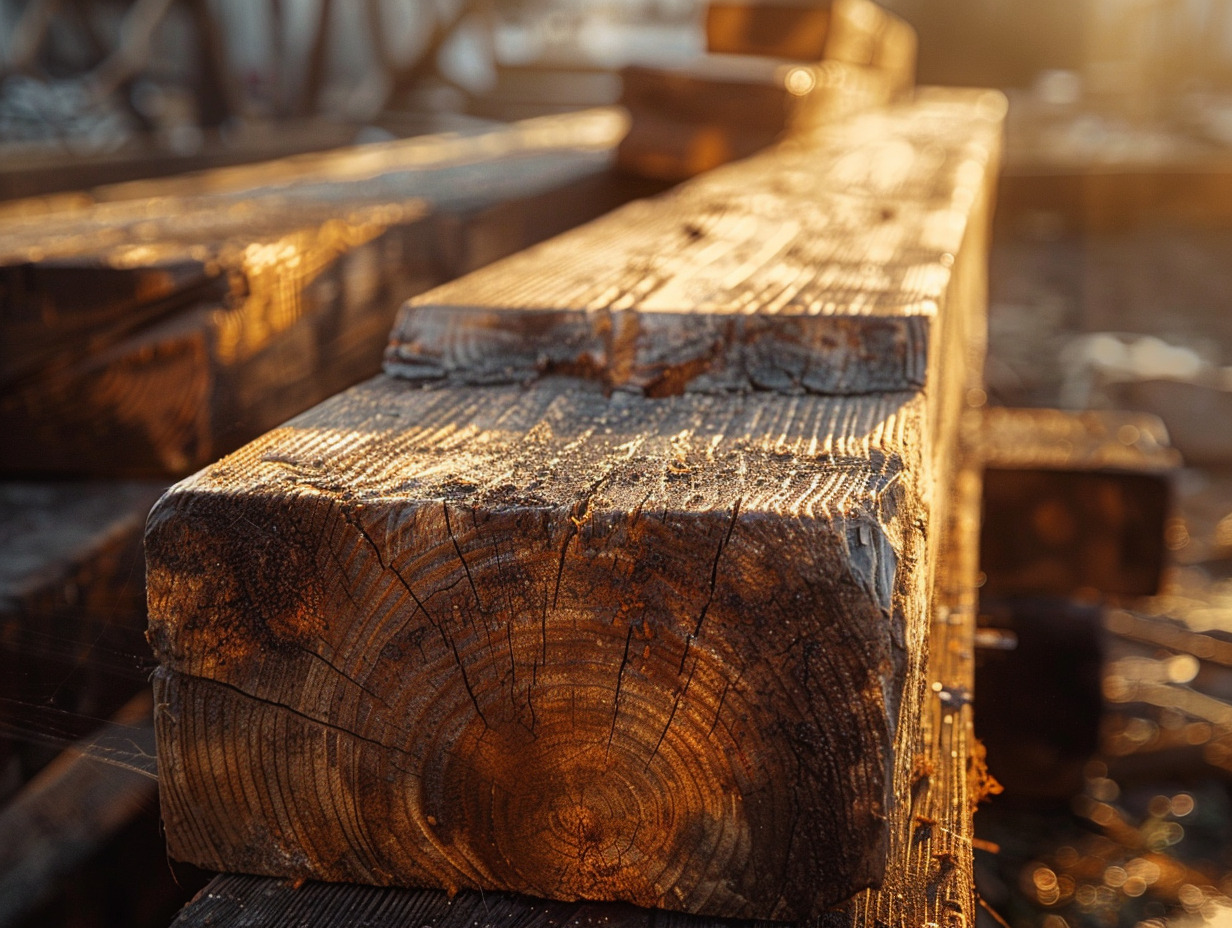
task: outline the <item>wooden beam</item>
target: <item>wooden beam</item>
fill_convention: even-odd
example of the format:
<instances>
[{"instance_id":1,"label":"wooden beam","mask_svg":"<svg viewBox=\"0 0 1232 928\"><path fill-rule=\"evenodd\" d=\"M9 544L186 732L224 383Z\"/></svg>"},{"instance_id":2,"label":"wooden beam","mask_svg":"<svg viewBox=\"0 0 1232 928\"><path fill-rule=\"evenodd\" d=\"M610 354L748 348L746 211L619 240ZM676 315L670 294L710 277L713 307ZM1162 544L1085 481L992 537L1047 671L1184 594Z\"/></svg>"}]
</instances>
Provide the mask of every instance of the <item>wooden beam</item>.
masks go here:
<instances>
[{"instance_id":1,"label":"wooden beam","mask_svg":"<svg viewBox=\"0 0 1232 928\"><path fill-rule=\"evenodd\" d=\"M621 103L631 110L633 124L617 150L617 166L628 173L671 181L687 179L727 163L749 157L793 133L807 132L854 113L884 105L893 100L897 87L887 72L877 68L827 60L816 64L727 55L712 55L672 68L628 68L621 72L626 84Z\"/></svg>"},{"instance_id":2,"label":"wooden beam","mask_svg":"<svg viewBox=\"0 0 1232 928\"><path fill-rule=\"evenodd\" d=\"M376 370L392 316L405 297L560 230L562 221L582 221L612 205L594 177L606 174L611 148L623 132L624 120L611 110L538 120L474 136L424 139L207 175L192 182L199 193L185 197L181 180L96 193L103 202L28 204L0 232L0 265L7 268L6 312L0 326L4 344L30 345L3 357L0 427L31 439L0 449L0 470L22 473L184 474Z\"/></svg>"},{"instance_id":3,"label":"wooden beam","mask_svg":"<svg viewBox=\"0 0 1232 928\"><path fill-rule=\"evenodd\" d=\"M942 548L975 516L950 511L948 487L969 485L957 420L979 383L988 196L1004 105L996 95L954 92L828 129L802 144L722 170L659 201L598 222L416 302L401 317L390 372L335 398L175 488L153 513L147 538L164 815L172 854L212 868L381 884L510 889L556 898L620 900L707 915L796 919L819 914L876 884L889 888L846 909L857 919L938 907L970 914L967 659L960 638L927 665L930 614L945 603L941 628L970 629L968 578L937 573L943 557L966 570L971 558ZM874 381L853 371L896 345ZM946 824L947 836L918 833L917 813ZM853 374L814 382L807 371L832 364ZM947 770L916 769L925 746ZM418 325L453 306L454 325ZM914 860L920 840L942 857Z\"/></svg>"},{"instance_id":4,"label":"wooden beam","mask_svg":"<svg viewBox=\"0 0 1232 928\"><path fill-rule=\"evenodd\" d=\"M882 888L858 893L849 903L822 916L819 923L854 928L930 924L961 928L976 917L972 862L972 809L993 786L983 765L982 752L972 735L973 641L978 544L979 468L967 466L956 475L950 520L941 547L944 553L934 590L927 678L932 696L924 701L922 724L899 734L895 752L913 758L911 807L896 814ZM764 926L764 922L709 918L609 903L546 901L512 894L404 889L226 874L217 878L182 911L172 928L240 928L254 924L285 925L301 920L338 928L362 922L374 928L394 928L412 921L436 928L503 928L513 923L528 928L605 925L611 928L700 928ZM973 447L964 447L966 459L975 460Z\"/></svg>"},{"instance_id":5,"label":"wooden beam","mask_svg":"<svg viewBox=\"0 0 1232 928\"><path fill-rule=\"evenodd\" d=\"M625 172L674 182L694 176L728 162L749 156L773 144L787 129L796 108L796 98L786 83L792 64L773 58L710 54L673 66L654 67L634 66L622 69L622 103L631 113L631 128L617 150L617 166Z\"/></svg>"},{"instance_id":6,"label":"wooden beam","mask_svg":"<svg viewBox=\"0 0 1232 928\"><path fill-rule=\"evenodd\" d=\"M913 27L867 0L840 0L830 9L778 3L711 4L708 14L710 53L671 67L630 67L621 72L624 88L621 102L632 112L632 127L618 150L618 165L630 174L672 181L683 180L768 147L788 134L807 132L845 116L907 97L914 88L916 39ZM780 58L790 49L801 54ZM715 51L734 51L746 54L719 54Z\"/></svg>"},{"instance_id":7,"label":"wooden beam","mask_svg":"<svg viewBox=\"0 0 1232 928\"><path fill-rule=\"evenodd\" d=\"M163 768L171 776L164 813L172 854L220 869L280 873L280 854L306 854L306 871L332 879L513 889L551 898L610 898L711 913L799 916L880 878L894 721L911 661L894 638L919 636L919 603L896 564L920 556L918 467L923 403L907 394L782 402L778 396L615 399L558 378L532 388L460 388L428 393L394 380L371 381L248 447L210 478L181 487L150 523L151 591ZM244 731L273 746L281 729L292 753L336 750L340 768L366 770L327 799L278 808L269 780L254 777L243 798L210 782L197 726L205 718L242 778L258 769ZM359 508L300 484L291 503L282 491L318 459ZM220 603L249 597L280 611L245 619ZM186 559L211 565L209 590L192 597ZM318 772L291 759L289 789L301 795ZM263 832L304 835L302 849L256 839L251 822ZM468 435L465 449L441 459L440 434ZM243 543L228 529L241 514L260 528ZM350 833L382 834L374 846L352 846ZM276 588L272 567L302 591ZM385 419L420 423L407 429L379 428ZM284 535L307 543L269 548Z\"/></svg>"},{"instance_id":8,"label":"wooden beam","mask_svg":"<svg viewBox=\"0 0 1232 928\"><path fill-rule=\"evenodd\" d=\"M894 99L910 93L914 86L918 43L914 27L870 0L835 0L831 8L831 19L824 50L824 59L860 66L870 66L885 73L889 79Z\"/></svg>"},{"instance_id":9,"label":"wooden beam","mask_svg":"<svg viewBox=\"0 0 1232 928\"><path fill-rule=\"evenodd\" d=\"M858 65L872 65L878 51L879 40L892 15L872 0L835 0L831 5L831 18L824 51L824 58Z\"/></svg>"},{"instance_id":10,"label":"wooden beam","mask_svg":"<svg viewBox=\"0 0 1232 928\"><path fill-rule=\"evenodd\" d=\"M151 664L144 638L146 622L142 536L147 513L164 488L164 484L0 483L0 674L0 801L22 785L60 750L62 741L84 734L88 718L105 719L144 684ZM51 746L30 730L44 724Z\"/></svg>"},{"instance_id":11,"label":"wooden beam","mask_svg":"<svg viewBox=\"0 0 1232 928\"><path fill-rule=\"evenodd\" d=\"M712 53L762 56L815 62L823 57L830 16L828 5L802 2L758 2L722 0L707 4L706 23L707 50Z\"/></svg>"}]
</instances>

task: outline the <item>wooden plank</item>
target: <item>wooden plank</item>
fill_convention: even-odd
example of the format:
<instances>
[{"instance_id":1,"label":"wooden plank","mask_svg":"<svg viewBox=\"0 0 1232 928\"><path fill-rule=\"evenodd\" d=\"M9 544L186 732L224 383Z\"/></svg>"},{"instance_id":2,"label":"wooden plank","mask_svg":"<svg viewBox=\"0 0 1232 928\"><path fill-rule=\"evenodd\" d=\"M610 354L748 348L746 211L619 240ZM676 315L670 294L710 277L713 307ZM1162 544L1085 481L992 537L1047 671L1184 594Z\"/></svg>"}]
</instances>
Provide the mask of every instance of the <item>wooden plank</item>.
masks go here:
<instances>
[{"instance_id":1,"label":"wooden plank","mask_svg":"<svg viewBox=\"0 0 1232 928\"><path fill-rule=\"evenodd\" d=\"M980 471L973 463L970 432L964 428L955 454L959 462L948 485L950 496L945 522L938 536L936 572L933 580L926 678L927 693L918 708L919 726L901 726L894 749L901 764L896 774L907 779L907 797L901 800L893 820L885 878L879 887L857 894L848 904L820 918L820 924L858 928L927 925L960 928L973 924L977 918L973 854L973 813L980 802L999 788L986 771L983 749L973 732L974 638L977 603Z\"/></svg>"},{"instance_id":2,"label":"wooden plank","mask_svg":"<svg viewBox=\"0 0 1232 928\"><path fill-rule=\"evenodd\" d=\"M899 70L835 61L812 63L729 55L706 55L675 67L628 68L621 72L626 86L621 102L632 112L632 126L616 152L619 168L635 175L679 181L748 156L793 133L808 132L851 114L883 105L904 94L914 76L901 60Z\"/></svg>"},{"instance_id":3,"label":"wooden plank","mask_svg":"<svg viewBox=\"0 0 1232 928\"><path fill-rule=\"evenodd\" d=\"M191 153L173 151L149 137L138 137L122 143L118 150L89 154L67 150L61 145L31 146L24 150L8 151L0 162L0 201L55 195L61 191L129 182L137 178L147 179L282 157L299 152L308 152L345 145L354 138L356 127L323 120L288 122L282 119L275 128L269 123L258 125L239 123L224 142L212 133L207 134L201 149ZM422 131L441 131L438 126ZM7 204L0 203L0 216Z\"/></svg>"},{"instance_id":4,"label":"wooden plank","mask_svg":"<svg viewBox=\"0 0 1232 928\"><path fill-rule=\"evenodd\" d=\"M970 610L955 619L947 604L970 590L934 566L970 560L941 546L975 515L951 513L944 487L975 481L959 465L959 414L979 383L987 199L1003 107L996 95L955 92L829 131L804 148L737 165L644 208L643 241L630 241L626 216L602 221L417 303L456 307L471 350L455 354L444 385L381 377L339 396L178 486L155 510L147 537L164 816L172 853L207 866L297 877L522 891L549 897L615 899L697 913L796 919L820 913L876 883L894 888L847 909L847 918L953 905L970 914L967 777L969 654L943 634L933 677L925 665L930 609L945 602L944 628L970 629ZM663 390L640 387L606 347L584 364L541 365L522 349L504 371L492 360L527 335L601 337L595 318L690 318L726 358L740 334L712 320L759 313L798 325L802 355L819 367L846 349L821 337L840 316L871 354L883 325L918 316L925 337L886 385L840 384L828 390L698 384L687 338L678 347L690 374ZM934 839L916 834L923 746L946 768L922 809L954 827ZM858 236L859 220L827 230L787 216L841 216L844 203L854 216L877 216L884 233ZM806 278L788 293L764 284L783 267ZM922 840L945 858L914 860Z\"/></svg>"},{"instance_id":5,"label":"wooden plank","mask_svg":"<svg viewBox=\"0 0 1232 928\"><path fill-rule=\"evenodd\" d=\"M409 292L424 288L437 278L423 259L421 209L415 206L407 221L384 222L390 209L382 206L264 241L245 240L219 248L234 296L230 301L190 307L93 351L71 350L11 385L0 402L0 427L29 436L29 441L0 450L0 466L14 473L95 473L152 476L181 474L198 467L316 401L372 373L393 307Z\"/></svg>"},{"instance_id":6,"label":"wooden plank","mask_svg":"<svg viewBox=\"0 0 1232 928\"><path fill-rule=\"evenodd\" d=\"M830 16L827 4L799 2L733 2L728 1L707 3L705 26L708 52L763 56L787 59L816 61L823 57Z\"/></svg>"},{"instance_id":7,"label":"wooden plank","mask_svg":"<svg viewBox=\"0 0 1232 928\"><path fill-rule=\"evenodd\" d=\"M387 353L386 372L412 379L466 383L516 382L551 371L587 373L612 386L650 393L771 389L783 392L827 393L918 388L930 362L929 337L935 321L978 330L979 324L938 314L953 278L978 289L982 272L977 253L970 268L953 265L967 235L980 236L987 170L996 157L996 107L973 95L934 95L915 106L883 114L865 114L803 142L715 171L661 200L633 203L560 239L550 241L411 301L401 313ZM826 365L809 364L820 353ZM966 344L962 333L951 344Z\"/></svg>"},{"instance_id":8,"label":"wooden plank","mask_svg":"<svg viewBox=\"0 0 1232 928\"><path fill-rule=\"evenodd\" d=\"M611 194L598 184L625 123L616 112L602 111L544 120L471 137L446 137L240 170L198 181L206 194L105 202L80 208L52 203L43 214L33 205L0 232L0 259L23 282L38 274L39 287L12 292L2 324L8 334L44 333L37 363L24 354L0 374L8 386L0 400L0 428L32 438L0 449L0 469L22 473L183 474L333 393L375 372L393 313L405 297L560 230L560 222L585 219L611 206ZM46 325L48 296L102 267L131 291L149 278L171 291L177 268L197 269L207 283L142 303L78 297L71 325ZM130 193L180 190L179 182L126 188Z\"/></svg>"},{"instance_id":9,"label":"wooden plank","mask_svg":"<svg viewBox=\"0 0 1232 928\"><path fill-rule=\"evenodd\" d=\"M405 196L420 196L433 186L428 178L416 177L417 170L448 165L458 168L503 156L532 155L536 152L575 148L601 154L608 152L623 130L623 119L609 108L601 107L586 111L529 119L509 125L461 117L429 117L427 125L399 126L414 137L291 155L203 171L96 186L87 191L18 200L0 205L0 213L6 220L54 212L75 211L94 204L143 201L154 198L251 197L255 191L321 191L321 185L376 181L389 174L393 180L420 186L397 190Z\"/></svg>"},{"instance_id":10,"label":"wooden plank","mask_svg":"<svg viewBox=\"0 0 1232 928\"><path fill-rule=\"evenodd\" d=\"M185 258L139 267L118 267L105 262L40 263L34 260L0 266L0 376L7 382L51 360L68 343L96 342L129 331L195 302L224 299L227 289L227 279L206 266L206 262Z\"/></svg>"},{"instance_id":11,"label":"wooden plank","mask_svg":"<svg viewBox=\"0 0 1232 928\"><path fill-rule=\"evenodd\" d=\"M0 488L0 682L0 800L16 790L60 750L30 736L31 724L45 723L56 736L85 734L79 726L86 718L106 718L145 683L149 670L148 648L144 639L146 620L142 536L147 512L165 487L160 484L1 483Z\"/></svg>"},{"instance_id":12,"label":"wooden plank","mask_svg":"<svg viewBox=\"0 0 1232 928\"><path fill-rule=\"evenodd\" d=\"M807 46L818 28L824 37L824 60L821 47L804 55L805 61L745 54L707 54L673 66L625 68L622 74L624 89L621 102L632 112L632 127L618 150L618 165L629 173L679 181L765 148L788 132L807 132L847 115L907 96L914 87L916 40L912 27L868 0L840 0L831 10L777 5L728 4L710 7L708 22L741 46L740 36L762 23L767 26L766 40L775 49L798 42ZM805 29L788 40L779 31L793 25Z\"/></svg>"},{"instance_id":13,"label":"wooden plank","mask_svg":"<svg viewBox=\"0 0 1232 928\"><path fill-rule=\"evenodd\" d=\"M683 122L651 114L641 114L633 123L618 151L618 168L630 176L651 179L674 185L732 161L747 157L773 144L777 139L777 133L760 133L742 132L720 124L701 122Z\"/></svg>"},{"instance_id":14,"label":"wooden plank","mask_svg":"<svg viewBox=\"0 0 1232 928\"><path fill-rule=\"evenodd\" d=\"M889 75L892 97L897 98L910 93L914 86L918 42L914 27L870 0L835 0L831 9L831 19L824 50L824 59L860 66L871 66Z\"/></svg>"},{"instance_id":15,"label":"wooden plank","mask_svg":"<svg viewBox=\"0 0 1232 928\"><path fill-rule=\"evenodd\" d=\"M985 410L980 430L978 454L985 467L1003 470L1065 470L1118 471L1166 475L1181 465L1180 457L1171 446L1165 424L1156 416L1141 412L1106 410L1069 411L1054 409L990 407Z\"/></svg>"}]
</instances>

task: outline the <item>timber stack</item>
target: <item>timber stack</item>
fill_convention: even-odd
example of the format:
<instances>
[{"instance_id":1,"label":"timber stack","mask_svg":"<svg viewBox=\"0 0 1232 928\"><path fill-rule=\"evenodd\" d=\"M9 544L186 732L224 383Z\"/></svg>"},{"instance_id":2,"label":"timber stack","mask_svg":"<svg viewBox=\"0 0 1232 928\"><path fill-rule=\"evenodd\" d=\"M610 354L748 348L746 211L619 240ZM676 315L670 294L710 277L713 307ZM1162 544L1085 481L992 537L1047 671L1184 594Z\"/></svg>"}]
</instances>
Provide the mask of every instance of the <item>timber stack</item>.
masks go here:
<instances>
[{"instance_id":1,"label":"timber stack","mask_svg":"<svg viewBox=\"0 0 1232 928\"><path fill-rule=\"evenodd\" d=\"M377 370L394 316L406 298L606 211L626 196L609 171L614 147L627 125L622 113L608 109L298 157L178 178L136 182L0 205L0 425L9 440L0 445L0 781L0 833L15 836L0 854L0 925L9 925L57 891L66 876L153 802L153 711L150 699L142 538L147 512L171 481ZM120 747L99 748L108 730Z\"/></svg>"},{"instance_id":2,"label":"timber stack","mask_svg":"<svg viewBox=\"0 0 1232 928\"><path fill-rule=\"evenodd\" d=\"M413 139L212 172L200 177L124 184L88 195L62 195L0 208L0 286L5 308L0 321L0 430L25 437L0 447L0 473L30 475L53 473L151 477L180 477L379 369L381 350L397 307L409 296L600 214L615 205L607 173L613 148L625 130L624 116L610 108L487 128L475 134Z\"/></svg>"},{"instance_id":3,"label":"timber stack","mask_svg":"<svg viewBox=\"0 0 1232 928\"><path fill-rule=\"evenodd\" d=\"M792 0L744 0L708 4L706 18L707 53L672 65L637 65L624 68L622 104L631 112L632 126L618 148L618 166L629 174L676 182L764 149L794 132L802 132L853 113L909 98L915 85L916 37L913 27L870 0L834 0L829 4Z\"/></svg>"},{"instance_id":4,"label":"timber stack","mask_svg":"<svg viewBox=\"0 0 1232 928\"><path fill-rule=\"evenodd\" d=\"M561 900L623 901L702 916L959 927L972 921L971 812L984 785L969 709L979 473L959 426L964 407L981 399L986 234L1005 102L988 91L925 91L915 101L822 125L773 150L711 173L414 299L400 312L381 375L331 399L174 487L152 512L146 540L162 812L171 856L217 870L383 886L510 891Z\"/></svg>"}]
</instances>

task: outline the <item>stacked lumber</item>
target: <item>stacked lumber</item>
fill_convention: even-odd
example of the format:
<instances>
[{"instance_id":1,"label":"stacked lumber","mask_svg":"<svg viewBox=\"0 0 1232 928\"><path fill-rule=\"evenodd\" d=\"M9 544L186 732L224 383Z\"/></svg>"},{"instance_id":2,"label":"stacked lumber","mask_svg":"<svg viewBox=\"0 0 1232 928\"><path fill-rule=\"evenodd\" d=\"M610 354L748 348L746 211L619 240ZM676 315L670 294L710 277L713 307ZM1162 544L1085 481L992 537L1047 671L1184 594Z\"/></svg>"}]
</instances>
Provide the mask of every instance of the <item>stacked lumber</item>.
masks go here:
<instances>
[{"instance_id":1,"label":"stacked lumber","mask_svg":"<svg viewBox=\"0 0 1232 928\"><path fill-rule=\"evenodd\" d=\"M610 154L626 123L615 110L603 110L219 170L181 178L138 182L0 205L0 426L9 438L0 449L0 678L0 833L17 836L0 854L0 924L9 924L43 900L62 896L63 881L149 810L153 791L151 699L138 696L149 675L142 537L147 513L169 482L378 369L396 309L407 297L608 210L626 192L609 180ZM101 748L98 739L112 737L122 748Z\"/></svg>"},{"instance_id":2,"label":"stacked lumber","mask_svg":"<svg viewBox=\"0 0 1232 928\"><path fill-rule=\"evenodd\" d=\"M393 313L404 298L611 208L610 192L601 181L625 122L615 111L592 111L459 136L429 137L216 172L192 179L129 184L88 198L61 197L6 207L0 234L0 281L4 310L0 320L0 430L23 439L0 447L0 469L11 474L183 475L377 369Z\"/></svg>"},{"instance_id":3,"label":"stacked lumber","mask_svg":"<svg viewBox=\"0 0 1232 928\"><path fill-rule=\"evenodd\" d=\"M164 488L163 484L126 482L113 484L0 483L0 801L15 791L56 753L57 747L28 742L18 737L35 724L54 736L65 731L65 718L110 716L133 694L149 673L143 638L146 621L142 535L147 513Z\"/></svg>"},{"instance_id":4,"label":"stacked lumber","mask_svg":"<svg viewBox=\"0 0 1232 928\"><path fill-rule=\"evenodd\" d=\"M62 886L62 881L154 799L157 784L131 770L142 734L153 757L152 703L145 689L151 663L144 637L146 618L142 534L149 509L166 486L159 483L5 483L0 483L0 835L0 925L18 924ZM99 733L93 730L109 717L115 724ZM109 748L99 742L114 734Z\"/></svg>"},{"instance_id":5,"label":"stacked lumber","mask_svg":"<svg viewBox=\"0 0 1232 928\"><path fill-rule=\"evenodd\" d=\"M1066 800L1082 788L1084 767L1097 749L1101 716L1104 639L1102 601L1157 594L1166 559L1167 526L1171 515L1172 480L1181 462L1160 420L1152 415L1106 411L1067 412L1049 409L989 408L980 417L978 446L985 469L980 564L984 580L979 593L981 635L1013 645L982 649L976 661L980 706L977 734L987 746L991 771L1013 796Z\"/></svg>"},{"instance_id":6,"label":"stacked lumber","mask_svg":"<svg viewBox=\"0 0 1232 928\"><path fill-rule=\"evenodd\" d=\"M629 173L676 182L764 149L791 131L802 131L909 95L914 84L916 41L912 27L869 0L836 0L831 5L777 0L773 2L711 3L708 8L706 29L708 53L682 63L624 68L622 103L632 114L632 127L618 149L618 164Z\"/></svg>"},{"instance_id":7,"label":"stacked lumber","mask_svg":"<svg viewBox=\"0 0 1232 928\"><path fill-rule=\"evenodd\" d=\"M858 116L614 214L410 301L395 326L384 374L338 395L173 488L152 513L146 538L162 809L171 856L214 869L336 882L517 892L561 900L622 901L700 915L794 920L822 914L854 924L960 924L973 918L969 816L983 786L969 707L979 477L958 425L981 380L986 237L1004 101L995 93L934 91L912 104ZM556 909L501 897L532 924Z\"/></svg>"}]
</instances>

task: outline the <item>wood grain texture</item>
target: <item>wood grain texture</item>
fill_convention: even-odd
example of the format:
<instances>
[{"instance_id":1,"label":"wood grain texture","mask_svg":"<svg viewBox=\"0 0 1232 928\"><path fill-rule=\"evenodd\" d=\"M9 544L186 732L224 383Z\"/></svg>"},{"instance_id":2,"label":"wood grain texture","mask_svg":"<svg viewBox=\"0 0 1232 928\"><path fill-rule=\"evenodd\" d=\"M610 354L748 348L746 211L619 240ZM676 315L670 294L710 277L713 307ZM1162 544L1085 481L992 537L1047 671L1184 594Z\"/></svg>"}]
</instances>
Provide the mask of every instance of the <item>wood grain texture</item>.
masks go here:
<instances>
[{"instance_id":1,"label":"wood grain texture","mask_svg":"<svg viewBox=\"0 0 1232 928\"><path fill-rule=\"evenodd\" d=\"M965 272L953 262L970 251L976 274L983 256L978 245L963 252L964 237L982 237L1003 104L975 93L935 94L916 105L856 118L780 149L710 173L658 200L636 202L589 225L412 300L401 313L387 353L386 372L414 379L479 383L514 382L552 371L584 373L614 387L660 392L770 389L782 392L838 393L919 387L930 362L929 345L939 308ZM954 324L979 329L980 323L955 314Z\"/></svg>"},{"instance_id":2,"label":"wood grain texture","mask_svg":"<svg viewBox=\"0 0 1232 928\"><path fill-rule=\"evenodd\" d=\"M354 211L347 220L321 214L322 226L297 228L263 239L240 238L214 250L229 291L227 300L190 304L117 339L115 330L96 340L62 346L51 360L9 384L0 400L0 428L27 438L0 449L0 467L13 474L84 473L151 476L184 474L372 372L394 307L407 295L438 279L422 258L423 209L416 205Z\"/></svg>"},{"instance_id":3,"label":"wood grain texture","mask_svg":"<svg viewBox=\"0 0 1232 928\"><path fill-rule=\"evenodd\" d=\"M53 358L69 344L112 338L194 303L225 298L228 286L225 276L207 267L205 262L186 258L142 267L116 267L104 261L41 264L34 260L0 266L0 382L9 382Z\"/></svg>"},{"instance_id":4,"label":"wood grain texture","mask_svg":"<svg viewBox=\"0 0 1232 928\"><path fill-rule=\"evenodd\" d=\"M269 435L174 492L153 515L149 532L151 635L159 660L160 756L167 777L164 811L172 853L209 866L370 882L505 888L556 898L613 898L696 911L800 917L878 879L883 863L892 738L923 606L909 564L921 556L919 463L923 401L906 393L836 400L747 397L610 398L557 378L535 387L423 390L390 379L370 382ZM292 744L291 751L337 750L341 780L326 788L315 765L290 763L280 786L251 773ZM240 795L212 785L195 725L206 718L228 751L227 766L246 783ZM244 542L230 529L240 517L258 527ZM210 564L208 590L200 582L194 564ZM287 806L270 789L304 797Z\"/></svg>"},{"instance_id":5,"label":"wood grain texture","mask_svg":"<svg viewBox=\"0 0 1232 928\"><path fill-rule=\"evenodd\" d=\"M715 175L437 291L426 304L460 308L455 326L466 335L447 372L368 381L174 488L153 513L147 538L163 809L172 854L208 866L295 877L520 891L553 898L620 900L695 913L800 920L882 884L830 918L873 921L888 913L970 912L967 677L970 610L951 616L973 560L950 549L974 517L964 488L953 513L950 486L978 482L961 462L960 413L979 382L988 197L1003 106L988 95L950 93L837 130ZM918 318L927 340L912 350L914 376L810 391L799 383L700 386L687 336L728 337L725 321L794 317L806 366L822 368L842 351L812 331L845 331L870 358L873 326ZM688 321L637 351L693 372L664 389L645 389L615 365L600 321L661 315ZM936 752L937 786L923 785L915 761ZM710 252L691 251L689 227L715 233ZM917 833L916 813L945 824L946 836ZM811 299L802 312L774 314L801 291ZM567 342L561 363L525 362ZM853 218L861 215L891 229L883 239ZM784 288L775 267L806 278ZM513 346L513 365L501 374L497 358ZM921 842L942 857L917 860Z\"/></svg>"},{"instance_id":6,"label":"wood grain texture","mask_svg":"<svg viewBox=\"0 0 1232 928\"><path fill-rule=\"evenodd\" d=\"M667 911L640 909L625 904L545 901L507 894L462 892L451 898L442 891L380 888L350 884L305 883L298 886L288 880L226 874L215 879L178 916L171 928L357 928L390 928L413 925L425 928L716 928L766 924L685 916Z\"/></svg>"},{"instance_id":7,"label":"wood grain texture","mask_svg":"<svg viewBox=\"0 0 1232 928\"><path fill-rule=\"evenodd\" d=\"M959 928L972 924L976 912L973 888L971 811L988 785L982 774L981 752L972 735L973 642L978 536L979 468L967 467L959 472L944 547L945 555L935 586L930 635L929 692L918 726L900 730L896 750L912 757L910 803L896 811L883 889L867 891L809 924L866 927L930 924ZM765 922L721 920L607 903L547 902L522 896L462 891L452 897L440 890L412 890L348 884L300 883L266 877L226 875L219 877L181 913L173 928L291 928L321 925L340 928L361 924L382 928L422 923L437 928L556 928L579 925L613 928L700 928L764 926ZM963 454L971 461L971 446Z\"/></svg>"},{"instance_id":8,"label":"wood grain texture","mask_svg":"<svg viewBox=\"0 0 1232 928\"><path fill-rule=\"evenodd\" d=\"M893 819L885 879L879 889L862 892L847 905L818 919L818 926L870 928L935 924L941 928L966 928L976 922L973 851L973 814L980 801L997 788L984 766L983 749L973 734L974 634L976 617L981 476L972 459L970 436L964 436L955 452L960 463L949 482L950 497L943 529L935 534L938 544L931 606L925 694L917 709L918 726L900 726L895 749L899 764L896 774L907 789Z\"/></svg>"},{"instance_id":9,"label":"wood grain texture","mask_svg":"<svg viewBox=\"0 0 1232 928\"><path fill-rule=\"evenodd\" d=\"M561 230L561 223L588 218L612 205L593 178L605 174L611 148L624 130L623 118L610 110L535 121L471 137L420 140L199 178L196 196L172 196L181 186L171 182L133 190L157 196L27 212L0 229L0 264L10 268L0 329L32 340L0 373L6 387L0 403L0 428L30 438L0 449L0 468L12 473L184 474L376 370L394 311L405 297Z\"/></svg>"}]
</instances>

